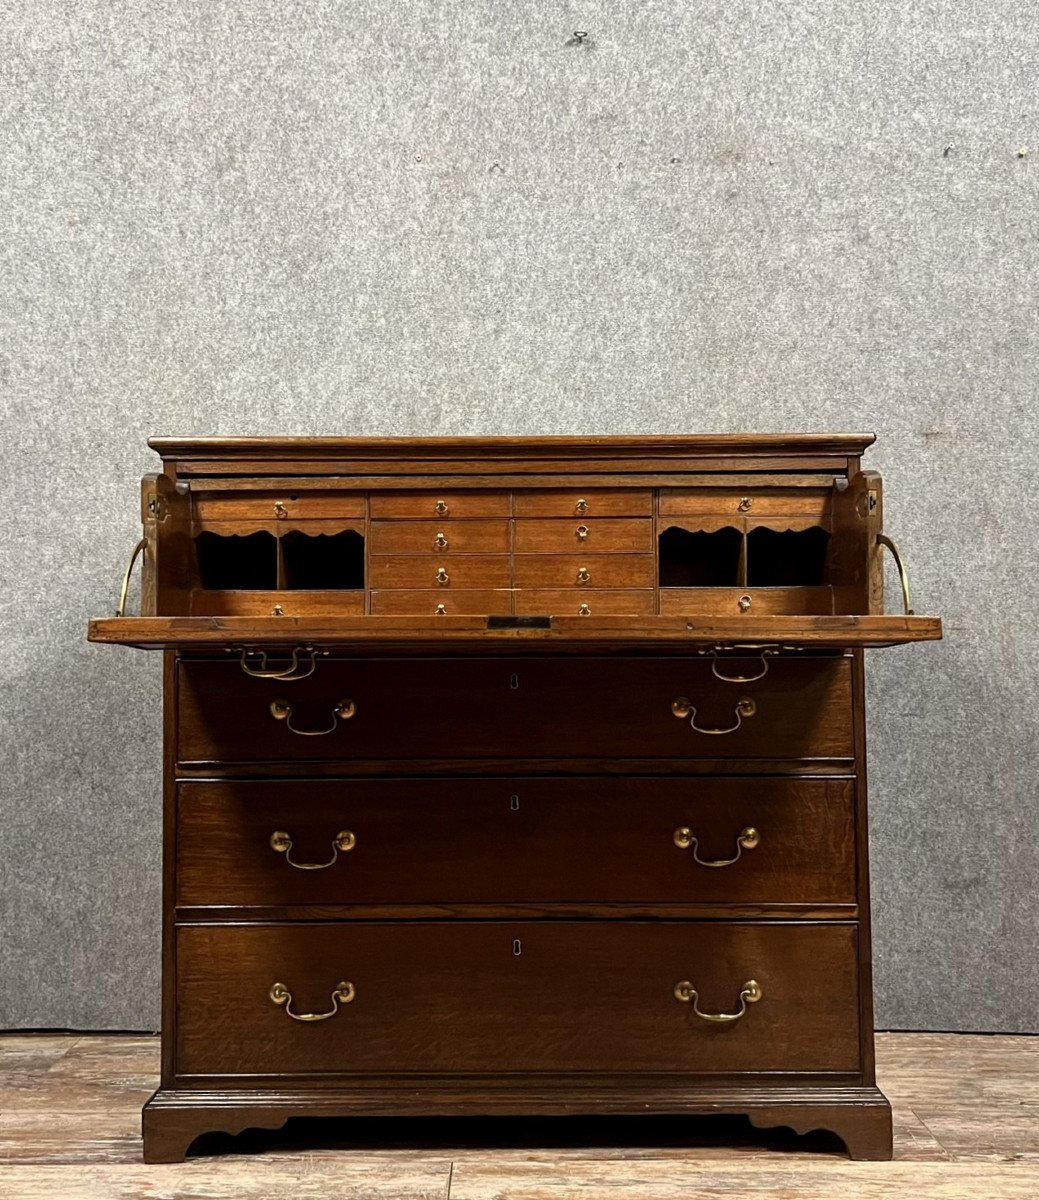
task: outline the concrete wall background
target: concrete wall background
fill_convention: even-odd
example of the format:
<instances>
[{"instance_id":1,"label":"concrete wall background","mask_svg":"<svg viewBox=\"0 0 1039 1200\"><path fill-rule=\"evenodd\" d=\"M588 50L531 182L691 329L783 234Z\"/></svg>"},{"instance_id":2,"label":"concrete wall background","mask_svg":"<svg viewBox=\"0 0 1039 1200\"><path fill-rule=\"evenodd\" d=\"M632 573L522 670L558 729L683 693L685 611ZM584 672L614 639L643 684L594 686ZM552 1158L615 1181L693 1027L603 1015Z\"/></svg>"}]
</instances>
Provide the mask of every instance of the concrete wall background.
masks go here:
<instances>
[{"instance_id":1,"label":"concrete wall background","mask_svg":"<svg viewBox=\"0 0 1039 1200\"><path fill-rule=\"evenodd\" d=\"M0 0L0 500L4 510L0 740L0 1027L154 1028L159 1020L159 657L85 645L86 618L113 611L125 558L137 537L137 477L154 466L147 435L610 433L877 429L880 441L866 462L885 473L887 522L910 567L917 607L946 617L946 643L871 655L871 765L877 1012L881 1028L1039 1030L1035 814L1037 721L1035 504L1039 141L1034 7L1022 0L702 3L364 2ZM589 30L591 46L567 45L573 28Z\"/></svg>"}]
</instances>

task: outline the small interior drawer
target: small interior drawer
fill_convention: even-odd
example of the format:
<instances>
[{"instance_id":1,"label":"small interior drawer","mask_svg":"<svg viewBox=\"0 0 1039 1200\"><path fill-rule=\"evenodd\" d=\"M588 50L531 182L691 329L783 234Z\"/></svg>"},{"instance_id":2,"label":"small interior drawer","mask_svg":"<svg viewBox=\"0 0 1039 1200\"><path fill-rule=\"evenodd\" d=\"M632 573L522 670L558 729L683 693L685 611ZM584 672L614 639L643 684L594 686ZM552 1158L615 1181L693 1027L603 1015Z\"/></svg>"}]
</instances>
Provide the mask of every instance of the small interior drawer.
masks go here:
<instances>
[{"instance_id":1,"label":"small interior drawer","mask_svg":"<svg viewBox=\"0 0 1039 1200\"><path fill-rule=\"evenodd\" d=\"M376 590L371 593L371 612L376 615L473 615L508 614L512 612L513 594L509 589L469 589L449 586L423 589Z\"/></svg>"},{"instance_id":2,"label":"small interior drawer","mask_svg":"<svg viewBox=\"0 0 1039 1200\"><path fill-rule=\"evenodd\" d=\"M658 514L663 515L730 514L741 517L771 517L787 515L800 515L822 521L829 520L832 493L830 489L791 488L770 490L746 489L718 489L705 487L689 489L661 489L658 498Z\"/></svg>"},{"instance_id":3,"label":"small interior drawer","mask_svg":"<svg viewBox=\"0 0 1039 1200\"><path fill-rule=\"evenodd\" d=\"M573 587L562 589L520 589L515 592L516 612L521 614L563 616L619 615L650 615L656 611L656 593L652 590L590 588Z\"/></svg>"},{"instance_id":4,"label":"small interior drawer","mask_svg":"<svg viewBox=\"0 0 1039 1200\"><path fill-rule=\"evenodd\" d=\"M514 551L518 554L548 554L587 551L601 553L647 553L653 550L653 523L650 519L589 518L585 520L571 518L567 520L555 519L519 519L515 521Z\"/></svg>"},{"instance_id":5,"label":"small interior drawer","mask_svg":"<svg viewBox=\"0 0 1039 1200\"><path fill-rule=\"evenodd\" d=\"M432 558L427 555L376 555L369 562L370 587L377 589L435 589L452 591L462 588L508 588L511 584L511 565L508 555L465 555L444 551L442 555Z\"/></svg>"},{"instance_id":6,"label":"small interior drawer","mask_svg":"<svg viewBox=\"0 0 1039 1200\"><path fill-rule=\"evenodd\" d=\"M375 554L419 554L440 555L448 551L463 554L474 553L504 555L509 549L511 522L507 520L464 520L449 524L445 521L420 521L373 520L370 524L370 553Z\"/></svg>"},{"instance_id":7,"label":"small interior drawer","mask_svg":"<svg viewBox=\"0 0 1039 1200\"><path fill-rule=\"evenodd\" d=\"M479 490L465 491L444 491L430 489L423 490L372 492L370 498L370 515L375 518L420 519L442 521L460 518L507 517L511 514L509 493Z\"/></svg>"},{"instance_id":8,"label":"small interior drawer","mask_svg":"<svg viewBox=\"0 0 1039 1200\"><path fill-rule=\"evenodd\" d=\"M515 585L521 588L577 588L583 590L606 588L654 588L656 581L655 561L653 554L598 554L574 552L569 554L534 554L517 556L515 560Z\"/></svg>"},{"instance_id":9,"label":"small interior drawer","mask_svg":"<svg viewBox=\"0 0 1039 1200\"><path fill-rule=\"evenodd\" d=\"M199 494L192 497L193 516L196 522L231 521L241 519L277 522L281 520L348 518L364 518L366 498L364 493L333 491L326 492L312 491L297 493L286 490L272 490L260 493L221 493Z\"/></svg>"},{"instance_id":10,"label":"small interior drawer","mask_svg":"<svg viewBox=\"0 0 1039 1200\"><path fill-rule=\"evenodd\" d=\"M617 489L613 490L591 490L579 489L525 490L515 492L512 510L517 517L571 517L579 519L602 517L649 517L652 513L652 492L648 490Z\"/></svg>"}]
</instances>

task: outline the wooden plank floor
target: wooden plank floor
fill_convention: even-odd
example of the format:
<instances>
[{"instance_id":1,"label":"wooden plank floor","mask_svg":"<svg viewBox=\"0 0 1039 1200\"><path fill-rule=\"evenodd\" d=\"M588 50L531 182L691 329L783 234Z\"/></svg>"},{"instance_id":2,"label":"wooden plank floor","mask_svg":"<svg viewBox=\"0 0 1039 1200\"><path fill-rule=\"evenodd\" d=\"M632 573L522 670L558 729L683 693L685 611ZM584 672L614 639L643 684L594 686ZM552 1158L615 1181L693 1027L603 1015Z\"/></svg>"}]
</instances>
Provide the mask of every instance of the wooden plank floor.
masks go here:
<instances>
[{"instance_id":1,"label":"wooden plank floor","mask_svg":"<svg viewBox=\"0 0 1039 1200\"><path fill-rule=\"evenodd\" d=\"M236 1149L174 1165L145 1165L140 1162L139 1109L156 1084L158 1045L155 1037L0 1035L0 1196L7 1200L204 1200L214 1198L300 1200L391 1198L395 1200L670 1200L742 1195L757 1200L997 1200L1039 1199L1039 1038L922 1034L878 1034L878 1077L895 1113L895 1162L850 1163L836 1140L822 1134L801 1138L785 1132L754 1132L743 1119L617 1119L605 1121L373 1121L336 1124L301 1123L280 1134L247 1133L233 1140L217 1135L208 1149Z\"/></svg>"}]
</instances>

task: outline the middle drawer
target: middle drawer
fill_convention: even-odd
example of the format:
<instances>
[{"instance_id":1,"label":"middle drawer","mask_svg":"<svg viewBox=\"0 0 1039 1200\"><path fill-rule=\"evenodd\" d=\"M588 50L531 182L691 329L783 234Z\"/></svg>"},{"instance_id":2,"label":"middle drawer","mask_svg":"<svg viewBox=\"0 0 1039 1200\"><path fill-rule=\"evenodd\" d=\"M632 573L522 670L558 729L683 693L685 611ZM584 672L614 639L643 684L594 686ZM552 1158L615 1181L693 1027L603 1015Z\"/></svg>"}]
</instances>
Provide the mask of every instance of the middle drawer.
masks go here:
<instances>
[{"instance_id":1,"label":"middle drawer","mask_svg":"<svg viewBox=\"0 0 1039 1200\"><path fill-rule=\"evenodd\" d=\"M517 778L190 782L179 784L176 893L179 906L331 904L432 905L458 903L662 903L841 904L855 901L853 782L849 779L574 778Z\"/></svg>"}]
</instances>

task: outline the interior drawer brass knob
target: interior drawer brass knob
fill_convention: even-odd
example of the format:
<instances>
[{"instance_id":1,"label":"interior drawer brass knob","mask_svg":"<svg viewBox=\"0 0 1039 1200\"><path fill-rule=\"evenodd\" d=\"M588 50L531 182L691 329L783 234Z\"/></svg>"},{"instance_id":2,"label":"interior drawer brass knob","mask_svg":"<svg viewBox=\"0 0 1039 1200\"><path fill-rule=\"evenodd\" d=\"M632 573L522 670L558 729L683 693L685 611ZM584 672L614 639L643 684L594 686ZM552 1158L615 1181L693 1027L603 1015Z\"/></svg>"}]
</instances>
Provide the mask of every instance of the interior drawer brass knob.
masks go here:
<instances>
[{"instance_id":1,"label":"interior drawer brass knob","mask_svg":"<svg viewBox=\"0 0 1039 1200\"><path fill-rule=\"evenodd\" d=\"M444 531L438 531L434 539L434 547L437 549L446 549L448 546L448 540L443 532Z\"/></svg>"},{"instance_id":2,"label":"interior drawer brass knob","mask_svg":"<svg viewBox=\"0 0 1039 1200\"><path fill-rule=\"evenodd\" d=\"M729 859L705 860L698 856L698 839L689 827L679 827L674 831L673 838L674 844L681 849L691 850L692 859L700 866L711 868L721 868L730 866L739 860L744 849L752 850L760 844L760 834L755 827L745 827L736 838L736 854Z\"/></svg>"},{"instance_id":3,"label":"interior drawer brass knob","mask_svg":"<svg viewBox=\"0 0 1039 1200\"><path fill-rule=\"evenodd\" d=\"M449 572L442 566L437 569L435 578L437 583L440 585L447 585L450 581Z\"/></svg>"},{"instance_id":4,"label":"interior drawer brass knob","mask_svg":"<svg viewBox=\"0 0 1039 1200\"><path fill-rule=\"evenodd\" d=\"M274 502L274 514L277 518L282 519L286 518L288 515L288 511L285 506L281 501Z\"/></svg>"},{"instance_id":5,"label":"interior drawer brass knob","mask_svg":"<svg viewBox=\"0 0 1039 1200\"><path fill-rule=\"evenodd\" d=\"M589 527L585 525L579 525L576 530L576 537L582 541L587 540L590 532Z\"/></svg>"},{"instance_id":6,"label":"interior drawer brass knob","mask_svg":"<svg viewBox=\"0 0 1039 1200\"><path fill-rule=\"evenodd\" d=\"M589 509L588 502L582 498L577 500L575 507L575 511L579 514L585 514Z\"/></svg>"},{"instance_id":7,"label":"interior drawer brass knob","mask_svg":"<svg viewBox=\"0 0 1039 1200\"><path fill-rule=\"evenodd\" d=\"M763 997L763 989L757 981L752 979L745 982L739 994L739 1010L733 1013L708 1013L701 1010L698 1004L698 992L689 981L681 981L674 986L674 997L682 1003L691 1003L693 1012L701 1019L710 1022L724 1023L738 1020L746 1014L748 1004L758 1003Z\"/></svg>"},{"instance_id":8,"label":"interior drawer brass knob","mask_svg":"<svg viewBox=\"0 0 1039 1200\"><path fill-rule=\"evenodd\" d=\"M347 1004L353 1001L356 995L356 990L353 984L347 981L339 981L331 995L333 1007L329 1011L321 1013L297 1013L292 1011L292 994L284 983L276 982L269 989L269 998L275 1005L284 1006L287 1015L294 1020L304 1022L312 1022L325 1020L335 1016L339 1009L340 1004Z\"/></svg>"},{"instance_id":9,"label":"interior drawer brass knob","mask_svg":"<svg viewBox=\"0 0 1039 1200\"><path fill-rule=\"evenodd\" d=\"M591 615L591 609L589 605L584 603L579 606L578 615L582 616L586 616Z\"/></svg>"},{"instance_id":10,"label":"interior drawer brass knob","mask_svg":"<svg viewBox=\"0 0 1039 1200\"><path fill-rule=\"evenodd\" d=\"M674 716L680 719L688 719L692 728L699 733L711 735L722 735L732 733L740 728L744 719L753 716L756 711L756 704L750 697L741 697L736 703L733 711L737 721L733 725L722 728L710 728L698 726L695 721L696 708L687 697L682 696L675 699L671 705L671 710Z\"/></svg>"},{"instance_id":11,"label":"interior drawer brass knob","mask_svg":"<svg viewBox=\"0 0 1039 1200\"><path fill-rule=\"evenodd\" d=\"M435 513L441 516L448 515L449 511L449 505L443 499L436 501L435 508Z\"/></svg>"},{"instance_id":12,"label":"interior drawer brass knob","mask_svg":"<svg viewBox=\"0 0 1039 1200\"><path fill-rule=\"evenodd\" d=\"M584 567L580 567L577 572L576 578L578 584L585 584L591 581L591 575L588 569Z\"/></svg>"},{"instance_id":13,"label":"interior drawer brass knob","mask_svg":"<svg viewBox=\"0 0 1039 1200\"><path fill-rule=\"evenodd\" d=\"M333 709L333 718L331 726L325 729L313 730L303 730L291 725L292 707L286 700L274 700L270 706L271 715L276 719L284 721L291 732L301 736L322 736L332 733L337 726L339 720L347 720L352 718L357 710L357 704L351 700L340 700Z\"/></svg>"},{"instance_id":14,"label":"interior drawer brass knob","mask_svg":"<svg viewBox=\"0 0 1039 1200\"><path fill-rule=\"evenodd\" d=\"M752 506L752 498L745 496L740 498L737 506L738 511L745 512L750 510Z\"/></svg>"},{"instance_id":15,"label":"interior drawer brass knob","mask_svg":"<svg viewBox=\"0 0 1039 1200\"><path fill-rule=\"evenodd\" d=\"M748 594L742 594L738 600L738 606L741 612L746 612L750 610L752 606L752 597Z\"/></svg>"},{"instance_id":16,"label":"interior drawer brass knob","mask_svg":"<svg viewBox=\"0 0 1039 1200\"><path fill-rule=\"evenodd\" d=\"M274 831L268 841L274 851L284 854L289 865L298 870L316 870L330 868L337 860L340 851L347 852L353 849L357 840L355 834L348 830L341 830L336 834L332 844L332 857L324 863L303 863L295 861L291 856L293 842L289 833L285 831Z\"/></svg>"}]
</instances>

